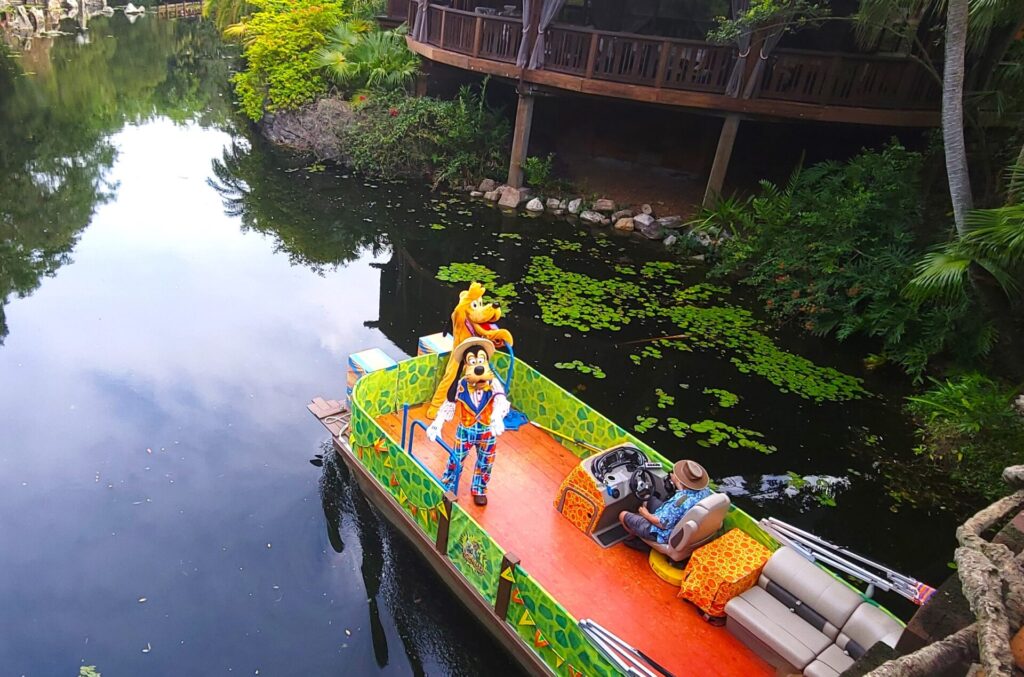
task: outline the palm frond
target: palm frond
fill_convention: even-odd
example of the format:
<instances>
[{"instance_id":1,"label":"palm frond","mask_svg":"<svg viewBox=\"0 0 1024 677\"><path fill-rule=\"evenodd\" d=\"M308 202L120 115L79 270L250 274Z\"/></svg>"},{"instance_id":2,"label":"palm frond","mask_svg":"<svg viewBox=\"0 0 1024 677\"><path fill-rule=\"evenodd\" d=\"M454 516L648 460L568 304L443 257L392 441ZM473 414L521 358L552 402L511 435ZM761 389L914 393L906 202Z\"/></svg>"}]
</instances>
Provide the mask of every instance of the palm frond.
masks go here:
<instances>
[{"instance_id":1,"label":"palm frond","mask_svg":"<svg viewBox=\"0 0 1024 677\"><path fill-rule=\"evenodd\" d=\"M963 238L964 243L976 249L986 257L990 258L1000 265L1012 267L1024 264L1024 204L1013 204L997 208L973 210L967 214L966 221L969 231Z\"/></svg>"},{"instance_id":2,"label":"palm frond","mask_svg":"<svg viewBox=\"0 0 1024 677\"><path fill-rule=\"evenodd\" d=\"M972 258L964 252L958 250L955 246L947 245L941 249L926 253L915 266L915 275L904 288L904 295L911 299L920 301L932 298L952 300L965 295L968 282L968 273Z\"/></svg>"}]
</instances>

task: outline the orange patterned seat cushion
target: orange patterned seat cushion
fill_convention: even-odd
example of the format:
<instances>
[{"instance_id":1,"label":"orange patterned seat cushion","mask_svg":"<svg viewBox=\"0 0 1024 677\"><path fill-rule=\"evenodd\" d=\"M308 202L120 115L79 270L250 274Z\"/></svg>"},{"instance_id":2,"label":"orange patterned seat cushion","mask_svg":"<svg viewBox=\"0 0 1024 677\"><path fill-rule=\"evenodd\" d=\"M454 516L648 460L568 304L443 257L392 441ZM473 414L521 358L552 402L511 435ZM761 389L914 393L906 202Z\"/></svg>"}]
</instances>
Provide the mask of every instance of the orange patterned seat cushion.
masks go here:
<instances>
[{"instance_id":1,"label":"orange patterned seat cushion","mask_svg":"<svg viewBox=\"0 0 1024 677\"><path fill-rule=\"evenodd\" d=\"M691 602L710 616L724 617L726 605L730 599L741 594L756 584L761 571L771 554L769 549L758 543L740 529L732 529L721 537L695 550L686 566L678 596Z\"/></svg>"},{"instance_id":2,"label":"orange patterned seat cushion","mask_svg":"<svg viewBox=\"0 0 1024 677\"><path fill-rule=\"evenodd\" d=\"M585 533L590 533L593 526L600 517L604 507L602 494L595 484L593 478L580 466L576 466L563 481L558 494L554 502L556 508L579 529Z\"/></svg>"}]
</instances>

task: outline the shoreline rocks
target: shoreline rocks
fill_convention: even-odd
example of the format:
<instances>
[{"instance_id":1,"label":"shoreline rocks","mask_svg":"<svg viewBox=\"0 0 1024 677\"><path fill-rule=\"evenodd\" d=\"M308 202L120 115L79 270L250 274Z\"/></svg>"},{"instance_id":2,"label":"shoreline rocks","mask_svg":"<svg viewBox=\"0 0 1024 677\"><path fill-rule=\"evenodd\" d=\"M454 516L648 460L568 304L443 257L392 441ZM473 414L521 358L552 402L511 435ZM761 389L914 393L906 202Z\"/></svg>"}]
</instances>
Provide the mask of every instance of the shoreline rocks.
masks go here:
<instances>
[{"instance_id":1,"label":"shoreline rocks","mask_svg":"<svg viewBox=\"0 0 1024 677\"><path fill-rule=\"evenodd\" d=\"M343 99L332 97L325 97L294 110L265 114L258 125L264 136L272 143L295 151L314 154L318 159L347 163L349 159L344 151L339 132L353 121L354 114L351 104Z\"/></svg>"}]
</instances>

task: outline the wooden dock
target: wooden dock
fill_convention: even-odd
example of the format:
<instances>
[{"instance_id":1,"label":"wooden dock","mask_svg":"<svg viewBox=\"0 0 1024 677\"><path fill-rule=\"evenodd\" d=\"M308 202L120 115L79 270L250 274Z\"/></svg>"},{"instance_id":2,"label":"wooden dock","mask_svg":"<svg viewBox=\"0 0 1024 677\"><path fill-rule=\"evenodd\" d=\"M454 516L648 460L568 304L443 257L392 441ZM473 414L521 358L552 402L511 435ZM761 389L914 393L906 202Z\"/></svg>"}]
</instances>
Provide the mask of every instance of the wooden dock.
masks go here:
<instances>
[{"instance_id":1,"label":"wooden dock","mask_svg":"<svg viewBox=\"0 0 1024 677\"><path fill-rule=\"evenodd\" d=\"M194 18L202 15L203 4L202 0L188 0L184 2L177 2L165 3L157 5L153 8L159 17L175 19L180 18Z\"/></svg>"}]
</instances>

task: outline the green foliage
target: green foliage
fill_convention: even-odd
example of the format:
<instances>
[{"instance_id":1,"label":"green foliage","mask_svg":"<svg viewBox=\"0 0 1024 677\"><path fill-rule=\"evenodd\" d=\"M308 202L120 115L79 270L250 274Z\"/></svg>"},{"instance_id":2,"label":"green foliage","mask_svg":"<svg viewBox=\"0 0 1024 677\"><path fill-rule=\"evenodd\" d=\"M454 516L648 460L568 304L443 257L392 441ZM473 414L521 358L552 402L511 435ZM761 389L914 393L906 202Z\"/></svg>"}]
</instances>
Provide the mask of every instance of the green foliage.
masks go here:
<instances>
[{"instance_id":1,"label":"green foliage","mask_svg":"<svg viewBox=\"0 0 1024 677\"><path fill-rule=\"evenodd\" d=\"M991 209L977 209L968 213L966 220L968 231L963 237L945 243L923 256L915 266L915 275L906 286L906 294L911 298L923 301L938 299L943 302L952 303L967 301L971 295L970 282L970 270L973 265L985 270L1011 300L1021 294L1020 280L1024 274L1024 204L1019 187L1024 168L1018 165L1010 168L1009 172L1007 205Z\"/></svg>"},{"instance_id":2,"label":"green foliage","mask_svg":"<svg viewBox=\"0 0 1024 677\"><path fill-rule=\"evenodd\" d=\"M327 84L317 60L317 51L324 45L326 32L348 17L340 3L321 0L250 0L259 10L224 32L229 37L236 36L242 39L246 69L234 75L233 80L242 110L250 119L259 120L265 112L295 108L314 99L327 90Z\"/></svg>"},{"instance_id":3,"label":"green foliage","mask_svg":"<svg viewBox=\"0 0 1024 677\"><path fill-rule=\"evenodd\" d=\"M657 405L658 409L665 409L675 405L675 397L666 393L663 389L659 388L654 391L658 398Z\"/></svg>"},{"instance_id":4,"label":"green foliage","mask_svg":"<svg viewBox=\"0 0 1024 677\"><path fill-rule=\"evenodd\" d=\"M102 677L101 673L97 670L95 666L80 666L79 677Z\"/></svg>"},{"instance_id":5,"label":"green foliage","mask_svg":"<svg viewBox=\"0 0 1024 677\"><path fill-rule=\"evenodd\" d=\"M702 392L705 394L711 395L717 399L719 406L726 408L730 408L736 405L739 401L740 397L732 392L723 389L709 388L704 388Z\"/></svg>"},{"instance_id":6,"label":"green foliage","mask_svg":"<svg viewBox=\"0 0 1024 677\"><path fill-rule=\"evenodd\" d=\"M731 361L740 372L760 375L784 390L815 401L854 399L865 394L859 380L830 368L818 366L806 359L779 349L769 337L757 330L758 322L749 311L729 305L705 307L695 303L709 301L728 289L704 284L686 287L674 276L680 266L667 262L647 263L640 271L651 280L646 285L637 285L617 278L601 279L562 269L547 255L532 258L523 283L532 287L544 322L554 326L573 327L583 332L599 329L619 331L635 319L662 321L679 334L671 338L654 341L628 357L637 365L647 358L660 359L666 349L689 351L695 347L732 353Z\"/></svg>"},{"instance_id":7,"label":"green foliage","mask_svg":"<svg viewBox=\"0 0 1024 677\"><path fill-rule=\"evenodd\" d=\"M716 17L717 25L707 33L707 39L718 44L729 44L734 42L738 36L750 34L760 30L771 33L784 32L794 32L804 27L816 25L816 21L829 15L830 11L826 4L813 0L751 0L749 8L741 12L735 18Z\"/></svg>"},{"instance_id":8,"label":"green foliage","mask_svg":"<svg viewBox=\"0 0 1024 677\"><path fill-rule=\"evenodd\" d=\"M1024 448L1024 419L1011 405L1017 391L978 373L969 373L943 381L932 380L933 386L921 395L907 398L907 408L918 423L917 433L922 443L920 450L946 470L954 480L968 490L993 500L1005 494L1005 486L1001 480L1001 472L1005 467L1020 463Z\"/></svg>"},{"instance_id":9,"label":"green foliage","mask_svg":"<svg viewBox=\"0 0 1024 677\"><path fill-rule=\"evenodd\" d=\"M478 282L486 288L488 300L495 298L508 302L515 298L517 294L514 283L498 284L498 274L486 267L476 263L458 263L454 262L448 265L441 266L436 275L436 279L453 283L465 283Z\"/></svg>"},{"instance_id":10,"label":"green foliage","mask_svg":"<svg viewBox=\"0 0 1024 677\"><path fill-rule=\"evenodd\" d=\"M317 52L317 63L324 67L336 82L350 91L367 88L385 90L405 90L413 81L419 69L419 57L408 49L404 36L404 30L386 31L372 30L373 25L361 20L354 20L338 24L327 36L327 45Z\"/></svg>"},{"instance_id":11,"label":"green foliage","mask_svg":"<svg viewBox=\"0 0 1024 677\"><path fill-rule=\"evenodd\" d=\"M658 425L658 419L654 417L646 417L636 416L637 423L634 426L634 430L641 434L647 432Z\"/></svg>"},{"instance_id":12,"label":"green foliage","mask_svg":"<svg viewBox=\"0 0 1024 677\"><path fill-rule=\"evenodd\" d=\"M584 374L590 374L596 379L602 379L606 378L606 374L599 366L585 363L579 360L575 360L571 362L559 362L554 365L556 369L571 370L575 370Z\"/></svg>"},{"instance_id":13,"label":"green foliage","mask_svg":"<svg viewBox=\"0 0 1024 677\"><path fill-rule=\"evenodd\" d=\"M883 355L918 379L934 356L951 351L970 360L988 352L994 337L962 299L924 299L902 293L914 274L915 253L913 229L921 217L917 201L920 158L894 142L879 151L865 151L846 163L826 162L796 173L785 189L763 182L761 194L748 201L745 234L726 241L716 273L742 271L745 284L755 287L768 312L781 320L798 320L806 330L819 335L833 334L842 341L856 334L878 337L883 341ZM715 224L713 213L706 214L708 221Z\"/></svg>"},{"instance_id":14,"label":"green foliage","mask_svg":"<svg viewBox=\"0 0 1024 677\"><path fill-rule=\"evenodd\" d=\"M766 444L758 440L764 438L763 434L759 432L740 427L735 427L722 422L707 419L693 423L687 423L675 418L668 418L667 422L670 429L676 437L683 438L693 434L705 435L702 439L697 440L697 444L704 447L710 447L722 445L735 449L742 448L750 449L763 454L770 454L777 450L776 446Z\"/></svg>"},{"instance_id":15,"label":"green foliage","mask_svg":"<svg viewBox=\"0 0 1024 677\"><path fill-rule=\"evenodd\" d=\"M544 192L549 187L552 177L552 167L554 158L554 154L549 154L545 157L531 156L527 158L523 164L522 168L525 180L527 184Z\"/></svg>"},{"instance_id":16,"label":"green foliage","mask_svg":"<svg viewBox=\"0 0 1024 677\"><path fill-rule=\"evenodd\" d=\"M464 87L453 101L424 97L411 97L396 93L369 97L356 119L343 133L343 143L354 167L363 173L387 179L432 173L436 185L442 183L461 185L498 171L506 161L510 125L504 118L485 104L485 87L478 90Z\"/></svg>"},{"instance_id":17,"label":"green foliage","mask_svg":"<svg viewBox=\"0 0 1024 677\"><path fill-rule=\"evenodd\" d=\"M254 10L254 6L247 0L203 0L202 17L211 21L219 31L224 31L230 26L240 22Z\"/></svg>"}]
</instances>

